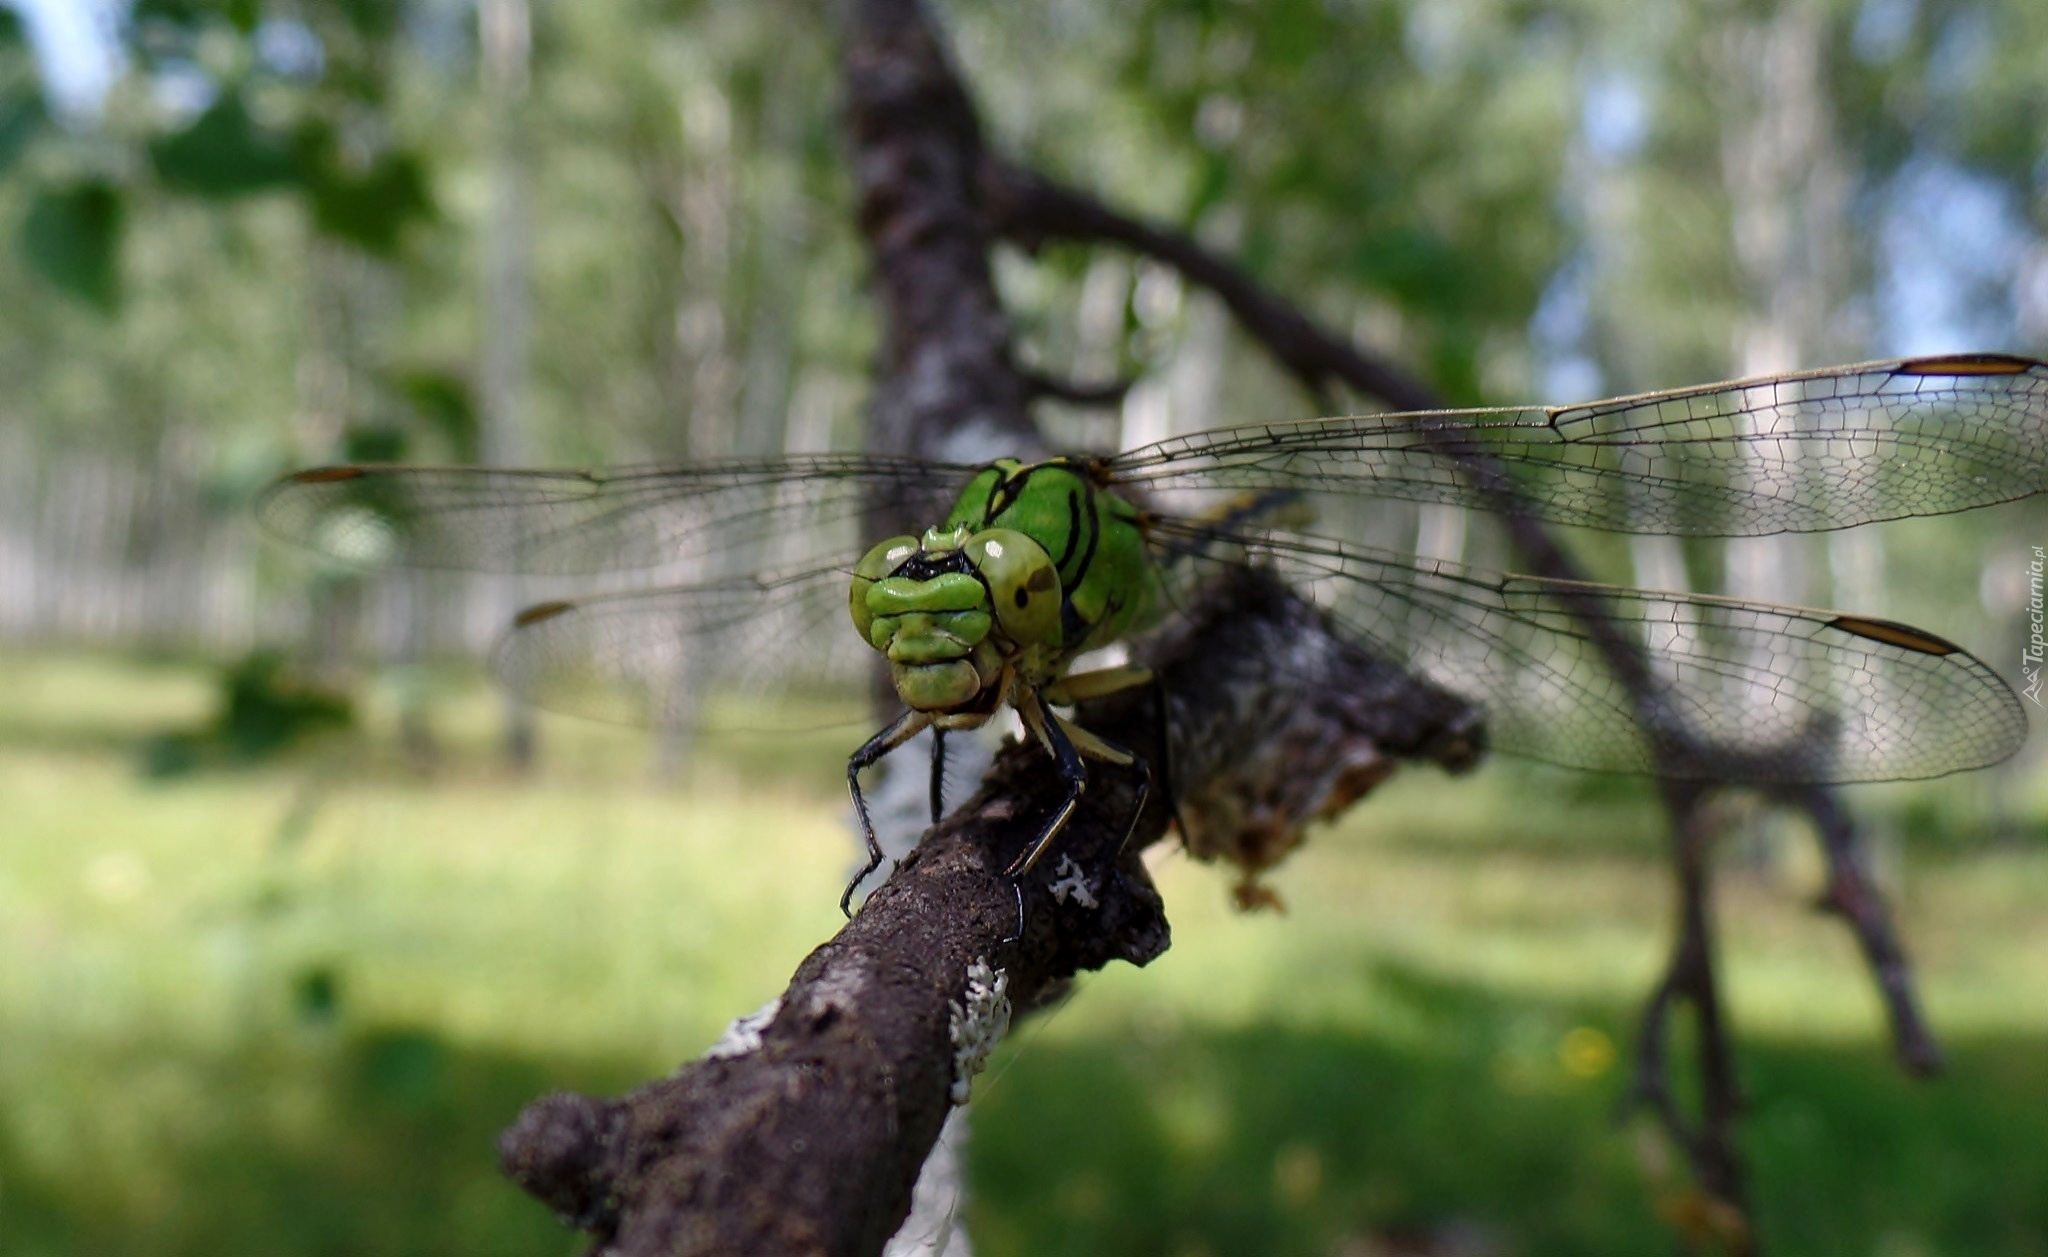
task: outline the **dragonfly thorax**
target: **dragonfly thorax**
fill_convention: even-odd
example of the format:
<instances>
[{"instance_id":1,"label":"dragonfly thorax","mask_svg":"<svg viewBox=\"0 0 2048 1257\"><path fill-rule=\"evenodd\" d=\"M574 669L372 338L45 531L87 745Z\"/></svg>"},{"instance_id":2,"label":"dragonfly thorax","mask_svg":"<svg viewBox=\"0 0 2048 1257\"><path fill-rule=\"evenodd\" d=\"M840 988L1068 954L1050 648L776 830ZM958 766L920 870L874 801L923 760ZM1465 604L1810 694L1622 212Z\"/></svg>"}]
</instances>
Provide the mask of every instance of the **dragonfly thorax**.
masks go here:
<instances>
[{"instance_id":1,"label":"dragonfly thorax","mask_svg":"<svg viewBox=\"0 0 2048 1257\"><path fill-rule=\"evenodd\" d=\"M979 530L959 525L929 529L922 538L897 537L873 547L856 568L850 601L852 619L866 641L890 661L892 682L906 705L916 711L990 713L1005 700L1012 680L1037 684L1054 671L1062 652L1061 611L1063 600L1058 573L1042 546L1018 531L1001 528Z\"/></svg>"}]
</instances>

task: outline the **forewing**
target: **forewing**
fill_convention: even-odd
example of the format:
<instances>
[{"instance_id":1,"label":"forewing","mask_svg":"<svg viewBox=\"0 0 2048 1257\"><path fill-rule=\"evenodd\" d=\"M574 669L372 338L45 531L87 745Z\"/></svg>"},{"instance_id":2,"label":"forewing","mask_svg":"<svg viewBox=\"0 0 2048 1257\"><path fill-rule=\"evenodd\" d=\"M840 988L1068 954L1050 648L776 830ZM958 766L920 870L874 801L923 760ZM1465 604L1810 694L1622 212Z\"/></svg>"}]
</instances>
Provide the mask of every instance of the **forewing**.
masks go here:
<instances>
[{"instance_id":1,"label":"forewing","mask_svg":"<svg viewBox=\"0 0 2048 1257\"><path fill-rule=\"evenodd\" d=\"M1483 464L1507 469L1518 510L1549 521L1636 533L1723 536L1828 530L1886 519L1954 512L2048 491L2048 364L1994 354L1882 362L1642 395L1579 406L1390 414L1255 426L1170 439L1107 460L1113 482L1161 490L1338 492L1498 509L1503 499L1481 485ZM1191 514L1205 503L1177 503Z\"/></svg>"},{"instance_id":2,"label":"forewing","mask_svg":"<svg viewBox=\"0 0 2048 1257\"><path fill-rule=\"evenodd\" d=\"M1489 746L1576 768L1752 783L1829 783L1925 778L1981 767L2007 758L2024 741L2028 726L2019 699L1987 665L1945 641L1904 625L1765 603L1494 574L1296 534L1231 535L1194 521L1155 521L1154 541L1175 559L1178 587L1186 591L1208 563L1231 561L1269 562L1378 652L1484 708ZM1639 684L1625 685L1599 639L1620 643Z\"/></svg>"},{"instance_id":3,"label":"forewing","mask_svg":"<svg viewBox=\"0 0 2048 1257\"><path fill-rule=\"evenodd\" d=\"M874 538L862 539L861 516L869 501L912 501L939 518L973 469L890 456L818 455L669 468L562 471L355 465L302 472L274 483L258 500L257 515L272 532L319 552L362 566L400 565L565 575L682 564L692 581L711 582L753 571L776 570L841 556L850 564Z\"/></svg>"},{"instance_id":4,"label":"forewing","mask_svg":"<svg viewBox=\"0 0 2048 1257\"><path fill-rule=\"evenodd\" d=\"M850 571L837 565L785 577L643 591L540 604L522 613L495 653L494 668L510 690L544 708L623 724L692 729L711 723L745 731L814 728L858 713L877 655L860 640L846 613Z\"/></svg>"}]
</instances>

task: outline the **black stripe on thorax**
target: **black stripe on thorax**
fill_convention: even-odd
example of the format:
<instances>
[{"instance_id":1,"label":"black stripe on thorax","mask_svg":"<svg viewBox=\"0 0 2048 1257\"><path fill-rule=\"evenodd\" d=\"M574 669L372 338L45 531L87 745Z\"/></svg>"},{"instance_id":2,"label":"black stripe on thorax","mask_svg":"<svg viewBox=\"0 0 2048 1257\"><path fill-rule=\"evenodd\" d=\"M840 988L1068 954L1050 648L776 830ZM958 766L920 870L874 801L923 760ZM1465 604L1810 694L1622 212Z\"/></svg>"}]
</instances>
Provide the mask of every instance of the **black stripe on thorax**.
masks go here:
<instances>
[{"instance_id":1,"label":"black stripe on thorax","mask_svg":"<svg viewBox=\"0 0 2048 1257\"><path fill-rule=\"evenodd\" d=\"M1015 471L998 476L990 486L986 500L982 509L981 519L984 524L991 523L1002 510L1006 509L1015 496L1012 487L1013 481L1019 478ZM1001 470L992 463L989 469Z\"/></svg>"},{"instance_id":2,"label":"black stripe on thorax","mask_svg":"<svg viewBox=\"0 0 2048 1257\"><path fill-rule=\"evenodd\" d=\"M1070 648L1084 639L1094 626L1084 621L1073 600L1073 594L1085 581L1097 553L1101 532L1101 523L1096 500L1096 490L1092 480L1084 480L1085 508L1081 494L1069 493L1070 516L1073 521L1067 554L1062 557L1059 564L1062 573L1063 593L1061 615L1063 641ZM1088 541L1071 578L1064 576L1067 559L1072 556L1074 542L1078 541L1084 518Z\"/></svg>"},{"instance_id":3,"label":"black stripe on thorax","mask_svg":"<svg viewBox=\"0 0 2048 1257\"><path fill-rule=\"evenodd\" d=\"M1084 582L1097 552L1102 530L1095 487L1092 482L1084 480L1085 505L1074 495L1070 495L1070 515L1078 516L1084 521L1088 539L1086 549L1082 555L1070 584L1077 587ZM1064 557L1060 563L1063 568L1065 563Z\"/></svg>"},{"instance_id":4,"label":"black stripe on thorax","mask_svg":"<svg viewBox=\"0 0 2048 1257\"><path fill-rule=\"evenodd\" d=\"M1083 526L1080 498L1078 494L1070 491L1068 495L1069 521L1069 531L1063 551L1055 560L1055 566L1068 585L1079 584L1079 577L1067 578L1065 574L1079 542Z\"/></svg>"}]
</instances>

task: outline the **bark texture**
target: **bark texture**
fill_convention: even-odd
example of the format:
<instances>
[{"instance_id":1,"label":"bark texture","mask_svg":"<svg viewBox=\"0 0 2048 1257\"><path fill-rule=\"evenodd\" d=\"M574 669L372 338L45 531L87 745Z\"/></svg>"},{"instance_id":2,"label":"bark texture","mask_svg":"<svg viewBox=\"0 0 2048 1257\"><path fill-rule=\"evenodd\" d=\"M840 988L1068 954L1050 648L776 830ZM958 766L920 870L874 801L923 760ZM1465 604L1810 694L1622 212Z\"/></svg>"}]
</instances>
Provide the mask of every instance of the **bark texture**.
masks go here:
<instances>
[{"instance_id":1,"label":"bark texture","mask_svg":"<svg viewBox=\"0 0 2048 1257\"><path fill-rule=\"evenodd\" d=\"M605 1257L732 1254L875 1255L907 1214L918 1172L953 1104L965 1100L983 1055L1011 1016L1059 997L1075 975L1119 959L1140 966L1163 952L1171 939L1162 904L1139 855L1168 828L1166 792L1155 789L1140 815L1140 774L1095 766L1079 810L1044 861L1019 883L1001 874L1063 799L1040 748L1012 744L977 795L930 835L839 935L807 957L780 998L704 1058L627 1096L607 1100L558 1093L534 1103L500 1141L508 1174L574 1225L594 1234ZM1226 572L1190 617L1152 651L1167 689L1166 748L1158 746L1159 712L1150 693L1132 691L1081 708L1082 722L1192 782L1183 803L1208 818L1253 818L1267 837L1340 809L1402 761L1428 760L1455 770L1473 763L1481 737L1476 713L1459 700L1365 653L1271 576L1248 569Z\"/></svg>"}]
</instances>

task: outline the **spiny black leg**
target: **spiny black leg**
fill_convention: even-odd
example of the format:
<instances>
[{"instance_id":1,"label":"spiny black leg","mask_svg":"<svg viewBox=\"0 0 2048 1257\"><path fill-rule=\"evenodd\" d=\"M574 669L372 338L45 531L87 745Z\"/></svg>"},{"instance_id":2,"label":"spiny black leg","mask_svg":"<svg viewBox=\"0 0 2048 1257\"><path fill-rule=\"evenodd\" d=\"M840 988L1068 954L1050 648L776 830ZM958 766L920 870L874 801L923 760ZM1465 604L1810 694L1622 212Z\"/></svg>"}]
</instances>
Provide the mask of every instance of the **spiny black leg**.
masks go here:
<instances>
[{"instance_id":1,"label":"spiny black leg","mask_svg":"<svg viewBox=\"0 0 2048 1257\"><path fill-rule=\"evenodd\" d=\"M944 813L944 799L945 729L934 728L930 786L930 810L932 825L938 825Z\"/></svg>"},{"instance_id":2,"label":"spiny black leg","mask_svg":"<svg viewBox=\"0 0 2048 1257\"><path fill-rule=\"evenodd\" d=\"M1141 773L1138 793L1125 834L1119 845L1117 854L1121 855L1135 833L1142 817L1152 789L1153 771L1150 762L1143 757L1132 754L1132 763ZM1168 798L1171 805L1170 792ZM1177 812L1175 818L1178 822Z\"/></svg>"},{"instance_id":3,"label":"spiny black leg","mask_svg":"<svg viewBox=\"0 0 2048 1257\"><path fill-rule=\"evenodd\" d=\"M1057 720L1035 693L1030 700L1035 706L1037 719L1042 722L1046 740L1054 756L1059 774L1067 786L1067 793L1062 803L1045 825L1036 841L1005 870L1006 877L1021 878L1033 868L1073 813L1086 786L1087 774L1080 754Z\"/></svg>"},{"instance_id":4,"label":"spiny black leg","mask_svg":"<svg viewBox=\"0 0 2048 1257\"><path fill-rule=\"evenodd\" d=\"M931 717L927 712L907 711L868 740L848 760L847 781L869 856L868 861L847 884L840 900L841 913L851 918L850 898L860 883L884 862L885 855L878 842L858 779L859 772L875 763L908 740L930 723Z\"/></svg>"},{"instance_id":5,"label":"spiny black leg","mask_svg":"<svg viewBox=\"0 0 2048 1257\"><path fill-rule=\"evenodd\" d=\"M1131 766L1141 773L1137 798L1130 815L1130 819L1118 849L1119 856L1135 834L1148 802L1153 785L1154 773L1149 760L1114 742L1097 737L1102 747L1112 752L1127 757Z\"/></svg>"},{"instance_id":6,"label":"spiny black leg","mask_svg":"<svg viewBox=\"0 0 2048 1257\"><path fill-rule=\"evenodd\" d=\"M1173 758L1170 740L1168 696L1163 678L1155 673L1150 686L1152 692L1155 723L1154 731L1160 759L1159 779L1170 814L1184 843L1188 840L1189 832L1178 805L1178 793L1173 779L1172 764ZM1150 766L1146 764L1147 784L1149 788Z\"/></svg>"}]
</instances>

